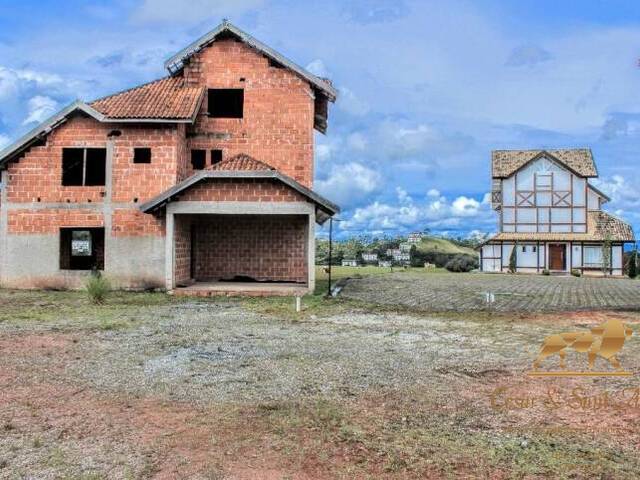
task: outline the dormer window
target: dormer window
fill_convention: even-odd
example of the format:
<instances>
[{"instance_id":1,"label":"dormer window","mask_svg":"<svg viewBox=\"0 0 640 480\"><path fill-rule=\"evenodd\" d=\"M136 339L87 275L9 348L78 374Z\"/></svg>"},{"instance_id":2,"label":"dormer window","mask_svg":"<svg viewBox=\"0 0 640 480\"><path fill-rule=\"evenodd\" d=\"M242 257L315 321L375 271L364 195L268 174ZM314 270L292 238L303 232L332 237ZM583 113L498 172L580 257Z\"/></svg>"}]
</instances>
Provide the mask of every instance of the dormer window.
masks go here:
<instances>
[{"instance_id":1,"label":"dormer window","mask_svg":"<svg viewBox=\"0 0 640 480\"><path fill-rule=\"evenodd\" d=\"M243 118L244 90L242 89L208 89L208 115L213 118Z\"/></svg>"}]
</instances>

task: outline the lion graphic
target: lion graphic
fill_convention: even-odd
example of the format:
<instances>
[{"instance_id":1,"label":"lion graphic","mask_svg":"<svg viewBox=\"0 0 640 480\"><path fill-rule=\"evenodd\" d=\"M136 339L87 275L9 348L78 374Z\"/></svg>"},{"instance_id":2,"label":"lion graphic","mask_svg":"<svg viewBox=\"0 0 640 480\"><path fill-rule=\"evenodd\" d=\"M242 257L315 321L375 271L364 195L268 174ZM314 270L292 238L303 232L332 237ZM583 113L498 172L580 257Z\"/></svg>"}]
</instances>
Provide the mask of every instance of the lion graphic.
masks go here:
<instances>
[{"instance_id":1,"label":"lion graphic","mask_svg":"<svg viewBox=\"0 0 640 480\"><path fill-rule=\"evenodd\" d=\"M587 332L573 332L556 334L545 338L539 354L533 363L533 368L535 372L545 358L558 354L560 358L560 369L566 370L565 362L566 350L570 349L582 353L588 353L589 370L593 369L596 358L599 356L607 360L616 370L621 371L622 367L616 356L622 348L626 339L632 335L632 330L621 321L616 319L611 319Z\"/></svg>"}]
</instances>

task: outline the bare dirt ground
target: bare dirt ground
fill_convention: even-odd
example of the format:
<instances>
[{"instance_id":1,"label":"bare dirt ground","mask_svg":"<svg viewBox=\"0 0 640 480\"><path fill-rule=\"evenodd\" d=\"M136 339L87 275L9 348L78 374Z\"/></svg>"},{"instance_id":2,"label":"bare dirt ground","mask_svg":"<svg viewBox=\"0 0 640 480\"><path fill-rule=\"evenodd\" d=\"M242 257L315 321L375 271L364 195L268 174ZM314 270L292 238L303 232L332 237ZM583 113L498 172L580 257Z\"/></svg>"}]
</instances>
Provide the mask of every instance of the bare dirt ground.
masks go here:
<instances>
[{"instance_id":1,"label":"bare dirt ground","mask_svg":"<svg viewBox=\"0 0 640 480\"><path fill-rule=\"evenodd\" d=\"M103 306L91 306L81 293L0 291L0 478L174 478L219 479L438 478L636 478L640 473L640 399L633 397L640 384L640 340L634 336L625 345L619 360L634 376L542 379L525 375L544 337L560 331L583 330L616 317L638 329L640 314L620 312L581 312L570 314L436 314L379 308L344 300L309 300L303 314L294 314L286 299L183 301L158 294L116 294ZM585 359L577 354L569 356L569 365L580 369ZM544 367L555 368L558 361L550 358ZM600 359L599 369L610 368Z\"/></svg>"}]
</instances>

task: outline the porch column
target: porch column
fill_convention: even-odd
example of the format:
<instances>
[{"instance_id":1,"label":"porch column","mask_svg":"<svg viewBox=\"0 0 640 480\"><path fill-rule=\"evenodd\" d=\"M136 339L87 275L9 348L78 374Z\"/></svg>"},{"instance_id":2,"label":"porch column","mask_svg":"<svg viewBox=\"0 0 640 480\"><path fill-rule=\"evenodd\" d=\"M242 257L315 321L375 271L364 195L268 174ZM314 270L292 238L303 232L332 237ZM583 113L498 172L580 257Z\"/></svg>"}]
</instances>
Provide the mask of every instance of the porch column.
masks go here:
<instances>
[{"instance_id":1,"label":"porch column","mask_svg":"<svg viewBox=\"0 0 640 480\"><path fill-rule=\"evenodd\" d=\"M174 279L174 247L175 243L174 232L174 214L168 211L170 209L167 209L166 218L165 252L165 282L167 291L173 290L175 286Z\"/></svg>"},{"instance_id":2,"label":"porch column","mask_svg":"<svg viewBox=\"0 0 640 480\"><path fill-rule=\"evenodd\" d=\"M313 293L315 289L315 220L315 212L308 215L308 261L308 284L309 292Z\"/></svg>"}]
</instances>

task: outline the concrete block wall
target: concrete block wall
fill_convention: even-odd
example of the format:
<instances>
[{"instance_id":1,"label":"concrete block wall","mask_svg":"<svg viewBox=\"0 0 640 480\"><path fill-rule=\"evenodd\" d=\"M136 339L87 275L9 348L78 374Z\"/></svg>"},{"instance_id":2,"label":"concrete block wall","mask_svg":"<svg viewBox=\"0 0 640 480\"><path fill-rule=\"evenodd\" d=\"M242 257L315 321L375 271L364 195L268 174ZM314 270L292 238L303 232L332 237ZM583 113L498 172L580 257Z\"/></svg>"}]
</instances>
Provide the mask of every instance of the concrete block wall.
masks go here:
<instances>
[{"instance_id":1,"label":"concrete block wall","mask_svg":"<svg viewBox=\"0 0 640 480\"><path fill-rule=\"evenodd\" d=\"M175 279L176 285L183 285L191 283L191 233L192 217L189 215L181 215L176 217L174 228L175 274Z\"/></svg>"},{"instance_id":2,"label":"concrete block wall","mask_svg":"<svg viewBox=\"0 0 640 480\"><path fill-rule=\"evenodd\" d=\"M308 216L280 215L257 216L251 215L217 215L198 217L195 223L195 274L197 280L216 280L241 275L248 276L258 280L268 280L307 283L307 240Z\"/></svg>"},{"instance_id":3,"label":"concrete block wall","mask_svg":"<svg viewBox=\"0 0 640 480\"><path fill-rule=\"evenodd\" d=\"M210 149L223 149L223 158L229 158L237 154L244 153L266 163L310 188L313 182L314 102L313 92L308 83L287 69L271 66L268 59L243 43L230 39L217 41L192 57L184 69L184 78L191 84L204 86L208 88L244 88L244 114L242 119L228 118L211 118L207 115L208 105L206 96L194 127L188 127L189 149L205 149L207 153L207 163L210 164Z\"/></svg>"}]
</instances>

